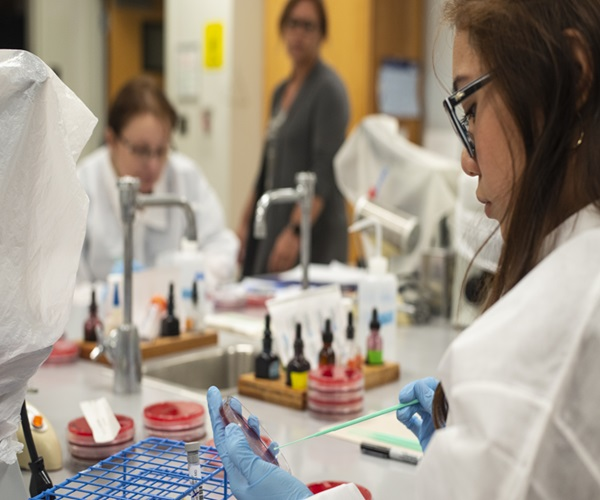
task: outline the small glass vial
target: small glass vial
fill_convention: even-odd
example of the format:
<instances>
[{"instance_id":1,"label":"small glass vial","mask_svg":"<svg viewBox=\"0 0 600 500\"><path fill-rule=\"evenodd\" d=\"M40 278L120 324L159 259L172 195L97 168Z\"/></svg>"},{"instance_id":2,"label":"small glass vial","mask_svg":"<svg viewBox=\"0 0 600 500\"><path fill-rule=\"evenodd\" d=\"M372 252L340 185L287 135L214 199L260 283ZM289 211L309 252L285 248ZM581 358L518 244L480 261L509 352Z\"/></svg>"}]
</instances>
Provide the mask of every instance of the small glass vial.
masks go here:
<instances>
[{"instance_id":1,"label":"small glass vial","mask_svg":"<svg viewBox=\"0 0 600 500\"><path fill-rule=\"evenodd\" d=\"M308 374L310 370L310 364L304 356L303 352L304 344L301 335L301 324L297 323L296 326L296 337L294 343L294 356L287 365L287 376L286 383L294 389L303 390L307 388L308 382Z\"/></svg>"},{"instance_id":2,"label":"small glass vial","mask_svg":"<svg viewBox=\"0 0 600 500\"><path fill-rule=\"evenodd\" d=\"M382 339L379 333L380 326L376 307L372 311L372 316L370 324L370 333L367 339L367 365L383 365Z\"/></svg>"},{"instance_id":3,"label":"small glass vial","mask_svg":"<svg viewBox=\"0 0 600 500\"><path fill-rule=\"evenodd\" d=\"M96 301L95 290L92 290L91 295L91 300L89 308L89 316L84 324L84 340L88 342L98 342L98 334L102 334L103 330L103 326L102 321L98 318L97 314L98 310Z\"/></svg>"},{"instance_id":4,"label":"small glass vial","mask_svg":"<svg viewBox=\"0 0 600 500\"><path fill-rule=\"evenodd\" d=\"M343 351L342 362L342 366L348 369L362 370L363 360L362 354L360 348L354 339L355 331L353 324L353 315L351 311L348 314L348 320L346 332L346 340Z\"/></svg>"},{"instance_id":5,"label":"small glass vial","mask_svg":"<svg viewBox=\"0 0 600 500\"><path fill-rule=\"evenodd\" d=\"M330 319L327 319L325 323L325 328L322 334L323 346L319 354L319 366L330 366L335 365L335 354L332 346L333 338L333 333L331 330L331 324Z\"/></svg>"},{"instance_id":6,"label":"small glass vial","mask_svg":"<svg viewBox=\"0 0 600 500\"><path fill-rule=\"evenodd\" d=\"M272 354L272 337L270 329L270 315L265 315L265 327L263 339L263 351L256 357L255 364L255 374L256 378L269 379L274 380L279 379L280 375L279 370L279 359L277 355Z\"/></svg>"}]
</instances>

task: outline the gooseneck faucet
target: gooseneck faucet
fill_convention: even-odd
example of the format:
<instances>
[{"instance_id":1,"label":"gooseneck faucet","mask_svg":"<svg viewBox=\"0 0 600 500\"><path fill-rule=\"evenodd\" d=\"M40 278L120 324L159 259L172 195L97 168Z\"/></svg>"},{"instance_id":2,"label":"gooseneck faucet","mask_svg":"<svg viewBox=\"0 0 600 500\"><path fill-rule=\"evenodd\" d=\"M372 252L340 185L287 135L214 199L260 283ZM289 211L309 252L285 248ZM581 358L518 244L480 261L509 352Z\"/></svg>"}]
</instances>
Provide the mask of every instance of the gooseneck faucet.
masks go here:
<instances>
[{"instance_id":1,"label":"gooseneck faucet","mask_svg":"<svg viewBox=\"0 0 600 500\"><path fill-rule=\"evenodd\" d=\"M266 217L270 204L294 203L298 201L301 211L300 238L300 261L302 269L302 288L307 289L309 284L308 275L308 268L310 260L311 236L311 212L314 195L316 180L316 174L313 172L298 172L295 177L296 184L296 188L282 188L265 192L257 202L256 205L254 225L254 237L261 240L267 236L267 226Z\"/></svg>"},{"instance_id":2,"label":"gooseneck faucet","mask_svg":"<svg viewBox=\"0 0 600 500\"><path fill-rule=\"evenodd\" d=\"M195 214L189 203L184 198L173 195L152 195L139 193L139 179L128 176L118 178L119 198L120 202L124 241L123 252L123 323L116 329L110 332L108 339L102 341L90 354L91 359L95 359L104 351L113 366L115 374L113 389L115 393L132 393L139 392L141 384L141 354L137 329L132 320L132 275L133 253L133 225L136 210L146 207L155 206L178 206L184 209L186 217L186 239L193 241L197 241L197 235Z\"/></svg>"}]
</instances>

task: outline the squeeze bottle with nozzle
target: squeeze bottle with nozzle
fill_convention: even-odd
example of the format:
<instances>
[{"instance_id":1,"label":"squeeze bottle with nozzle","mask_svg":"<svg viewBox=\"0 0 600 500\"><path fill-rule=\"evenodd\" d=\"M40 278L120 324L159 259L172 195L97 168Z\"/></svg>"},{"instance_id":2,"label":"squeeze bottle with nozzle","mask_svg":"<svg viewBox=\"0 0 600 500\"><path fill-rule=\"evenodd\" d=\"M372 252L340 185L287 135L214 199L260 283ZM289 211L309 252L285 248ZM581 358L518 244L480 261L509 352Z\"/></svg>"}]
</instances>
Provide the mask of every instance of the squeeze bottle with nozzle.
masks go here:
<instances>
[{"instance_id":1,"label":"squeeze bottle with nozzle","mask_svg":"<svg viewBox=\"0 0 600 500\"><path fill-rule=\"evenodd\" d=\"M360 345L365 345L368 334L369 335L373 309L377 309L380 326L379 332L387 352L394 356L396 352L396 332L397 292L398 286L396 276L388 271L388 259L381 254L382 242L382 232L380 224L375 220L367 218L358 221L349 228L350 232L361 230L374 226L376 237L376 254L368 259L367 274L359 281L357 292L358 311L357 340Z\"/></svg>"}]
</instances>

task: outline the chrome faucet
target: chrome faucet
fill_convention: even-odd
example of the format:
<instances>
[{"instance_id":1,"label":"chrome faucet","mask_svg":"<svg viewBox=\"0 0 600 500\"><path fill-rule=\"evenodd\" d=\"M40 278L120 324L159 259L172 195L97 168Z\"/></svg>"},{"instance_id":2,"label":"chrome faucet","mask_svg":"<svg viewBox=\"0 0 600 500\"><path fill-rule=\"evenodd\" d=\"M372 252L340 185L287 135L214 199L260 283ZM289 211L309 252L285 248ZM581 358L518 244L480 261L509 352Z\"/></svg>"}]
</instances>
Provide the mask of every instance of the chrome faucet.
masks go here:
<instances>
[{"instance_id":1,"label":"chrome faucet","mask_svg":"<svg viewBox=\"0 0 600 500\"><path fill-rule=\"evenodd\" d=\"M310 260L311 236L311 211L316 181L316 174L312 172L298 172L294 178L297 184L295 188L282 188L265 192L257 202L255 211L254 230L254 237L258 239L266 238L267 232L266 214L271 204L292 203L299 202L301 210L300 241L300 259L302 270L302 288L307 289L309 284L308 275L308 267Z\"/></svg>"},{"instance_id":2,"label":"chrome faucet","mask_svg":"<svg viewBox=\"0 0 600 500\"><path fill-rule=\"evenodd\" d=\"M139 392L141 383L141 354L137 329L132 320L132 274L133 252L133 225L136 209L153 206L178 206L184 209L187 223L186 232L186 239L193 241L197 241L196 223L194 211L185 199L174 195L149 195L139 193L139 179L128 176L118 178L118 183L124 239L123 272L123 323L116 329L111 331L107 339L100 337L101 341L90 355L90 359L95 359L104 351L114 368L115 375L113 389L115 393L132 393Z\"/></svg>"}]
</instances>

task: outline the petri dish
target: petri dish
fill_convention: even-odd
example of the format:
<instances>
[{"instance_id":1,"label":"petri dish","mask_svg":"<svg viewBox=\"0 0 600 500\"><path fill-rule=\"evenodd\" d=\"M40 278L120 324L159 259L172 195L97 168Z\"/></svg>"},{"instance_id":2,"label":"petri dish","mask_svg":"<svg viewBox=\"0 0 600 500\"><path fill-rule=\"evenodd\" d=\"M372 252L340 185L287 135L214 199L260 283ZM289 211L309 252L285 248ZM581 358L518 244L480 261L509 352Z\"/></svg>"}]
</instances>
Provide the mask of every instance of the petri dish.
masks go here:
<instances>
[{"instance_id":1,"label":"petri dish","mask_svg":"<svg viewBox=\"0 0 600 500\"><path fill-rule=\"evenodd\" d=\"M220 412L223 421L226 426L232 423L237 425L241 428L253 452L263 460L290 472L289 466L281 453L276 456L269 448L269 444L273 441L262 426L260 426L260 437L248 423L248 419L251 414L236 398L229 396L223 403Z\"/></svg>"},{"instance_id":2,"label":"petri dish","mask_svg":"<svg viewBox=\"0 0 600 500\"><path fill-rule=\"evenodd\" d=\"M109 457L134 443L135 425L133 419L127 416L117 414L116 417L120 425L120 430L116 437L112 441L105 443L96 443L93 437L92 431L85 417L80 417L70 421L67 427L67 437L69 450L72 457L86 461L98 461Z\"/></svg>"},{"instance_id":3,"label":"petri dish","mask_svg":"<svg viewBox=\"0 0 600 500\"><path fill-rule=\"evenodd\" d=\"M205 411L203 406L199 403L188 401L165 401L144 407L144 425L146 435L165 438L187 442L202 440L206 435L205 422Z\"/></svg>"}]
</instances>

